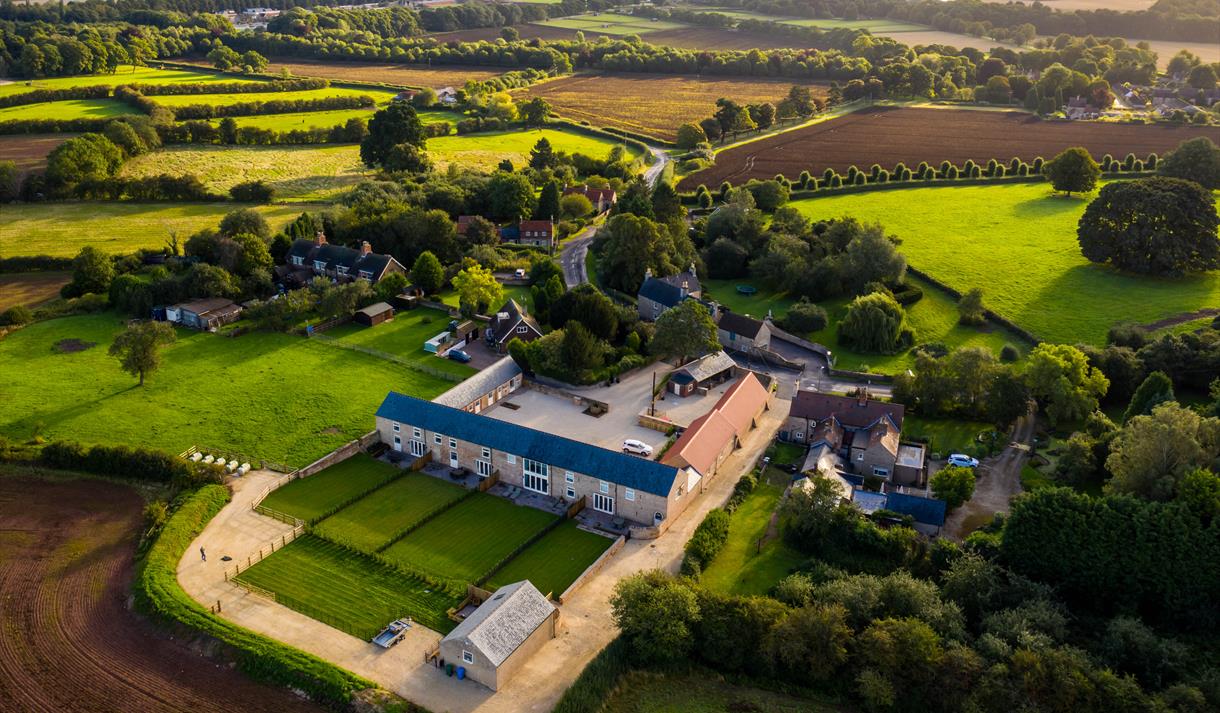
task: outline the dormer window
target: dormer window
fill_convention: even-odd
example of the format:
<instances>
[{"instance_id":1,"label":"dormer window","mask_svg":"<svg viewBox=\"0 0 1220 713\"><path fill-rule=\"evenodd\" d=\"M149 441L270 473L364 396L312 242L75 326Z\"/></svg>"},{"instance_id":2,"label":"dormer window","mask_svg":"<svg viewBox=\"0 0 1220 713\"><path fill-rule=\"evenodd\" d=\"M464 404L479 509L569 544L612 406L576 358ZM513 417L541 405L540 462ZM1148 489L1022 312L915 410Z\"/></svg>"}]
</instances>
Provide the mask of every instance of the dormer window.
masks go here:
<instances>
[{"instance_id":1,"label":"dormer window","mask_svg":"<svg viewBox=\"0 0 1220 713\"><path fill-rule=\"evenodd\" d=\"M325 271L326 267L326 262L321 260L315 260L313 264L315 270L320 271Z\"/></svg>"},{"instance_id":2,"label":"dormer window","mask_svg":"<svg viewBox=\"0 0 1220 713\"><path fill-rule=\"evenodd\" d=\"M291 259L292 264L298 266L303 266L304 262L304 258L300 256L292 256Z\"/></svg>"}]
</instances>

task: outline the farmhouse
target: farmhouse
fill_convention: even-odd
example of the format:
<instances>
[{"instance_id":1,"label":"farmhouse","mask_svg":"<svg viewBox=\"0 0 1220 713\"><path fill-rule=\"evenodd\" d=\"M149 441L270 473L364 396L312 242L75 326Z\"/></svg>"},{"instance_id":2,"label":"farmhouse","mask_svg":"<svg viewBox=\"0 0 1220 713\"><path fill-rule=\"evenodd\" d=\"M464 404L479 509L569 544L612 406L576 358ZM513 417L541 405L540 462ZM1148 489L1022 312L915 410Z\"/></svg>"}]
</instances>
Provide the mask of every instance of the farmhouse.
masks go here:
<instances>
[{"instance_id":1,"label":"farmhouse","mask_svg":"<svg viewBox=\"0 0 1220 713\"><path fill-rule=\"evenodd\" d=\"M166 319L171 322L178 323L189 328L205 331L209 331L235 321L239 318L242 308L230 300L223 298L208 298L176 305L166 309Z\"/></svg>"},{"instance_id":2,"label":"farmhouse","mask_svg":"<svg viewBox=\"0 0 1220 713\"><path fill-rule=\"evenodd\" d=\"M353 316L353 321L360 324L371 327L389 320L393 317L394 312L392 307L387 302L378 302L356 311Z\"/></svg>"},{"instance_id":3,"label":"farmhouse","mask_svg":"<svg viewBox=\"0 0 1220 713\"><path fill-rule=\"evenodd\" d=\"M526 342L532 341L542 336L541 328L533 317L529 315L519 303L510 298L495 314L486 333L488 343L497 349L498 353L506 353L508 344L514 337Z\"/></svg>"},{"instance_id":4,"label":"farmhouse","mask_svg":"<svg viewBox=\"0 0 1220 713\"><path fill-rule=\"evenodd\" d=\"M299 239L294 241L287 255L284 270L277 269L277 276L295 286L302 286L315 276L329 277L341 282L359 279L375 284L389 274L394 272L406 274L405 268L392 256L373 253L368 242L364 241L359 250L328 243L323 232L318 232L315 240Z\"/></svg>"},{"instance_id":5,"label":"farmhouse","mask_svg":"<svg viewBox=\"0 0 1220 713\"><path fill-rule=\"evenodd\" d=\"M727 311L722 311L717 322L717 334L719 342L724 348L740 351L748 351L752 349L764 349L769 347L771 335L770 329L765 322L743 315Z\"/></svg>"},{"instance_id":6,"label":"farmhouse","mask_svg":"<svg viewBox=\"0 0 1220 713\"><path fill-rule=\"evenodd\" d=\"M449 106L455 105L458 100L458 92L453 86L446 86L436 90L437 98L440 103Z\"/></svg>"},{"instance_id":7,"label":"farmhouse","mask_svg":"<svg viewBox=\"0 0 1220 713\"><path fill-rule=\"evenodd\" d=\"M698 390L703 390L732 378L737 372L737 365L731 357L723 351L718 351L699 358L674 371L669 378L669 388L672 393L681 396L688 396Z\"/></svg>"},{"instance_id":8,"label":"farmhouse","mask_svg":"<svg viewBox=\"0 0 1220 713\"><path fill-rule=\"evenodd\" d=\"M551 220L526 220L520 221L515 233L502 231L502 240L506 242L512 242L523 245L528 245L550 249L554 247L555 226Z\"/></svg>"},{"instance_id":9,"label":"farmhouse","mask_svg":"<svg viewBox=\"0 0 1220 713\"><path fill-rule=\"evenodd\" d=\"M582 501L594 511L621 518L636 525L667 527L670 520L681 513L702 487L703 476L696 470L648 460L391 391L376 413L376 427L381 441L416 458L426 457L454 468L465 467L485 477L497 474L500 482L571 503Z\"/></svg>"},{"instance_id":10,"label":"farmhouse","mask_svg":"<svg viewBox=\"0 0 1220 713\"><path fill-rule=\"evenodd\" d=\"M463 668L465 676L495 691L507 683L538 649L557 635L559 610L528 581L520 581L500 588L440 641L440 654L445 660Z\"/></svg>"},{"instance_id":11,"label":"farmhouse","mask_svg":"<svg viewBox=\"0 0 1220 713\"><path fill-rule=\"evenodd\" d=\"M914 444L900 444L904 407L900 404L888 403L865 398L847 397L801 389L792 401L788 417L780 430L780 440L808 445L814 452L822 448L842 460L844 471L862 476L871 475L901 483L922 483L925 471L924 448Z\"/></svg>"},{"instance_id":12,"label":"farmhouse","mask_svg":"<svg viewBox=\"0 0 1220 713\"><path fill-rule=\"evenodd\" d=\"M463 381L436 398L434 402L477 414L506 397L522 385L522 370L511 357L507 356Z\"/></svg>"},{"instance_id":13,"label":"farmhouse","mask_svg":"<svg viewBox=\"0 0 1220 713\"><path fill-rule=\"evenodd\" d=\"M702 295L701 285L696 274L695 266L692 264L687 271L666 277L654 277L650 269L646 271L644 280L638 292L637 308L640 319L647 321L655 321L664 310L677 305L688 298L700 299Z\"/></svg>"},{"instance_id":14,"label":"farmhouse","mask_svg":"<svg viewBox=\"0 0 1220 713\"><path fill-rule=\"evenodd\" d=\"M609 210L617 201L617 193L611 188L593 188L587 185L567 186L563 191L563 195L583 195L589 200L593 207L595 213L599 214Z\"/></svg>"},{"instance_id":15,"label":"farmhouse","mask_svg":"<svg viewBox=\"0 0 1220 713\"><path fill-rule=\"evenodd\" d=\"M726 391L711 410L693 422L666 452L661 463L693 471L706 480L715 476L721 464L741 443L750 430L756 427L763 412L769 407L770 392L752 372L747 371L741 379Z\"/></svg>"}]
</instances>

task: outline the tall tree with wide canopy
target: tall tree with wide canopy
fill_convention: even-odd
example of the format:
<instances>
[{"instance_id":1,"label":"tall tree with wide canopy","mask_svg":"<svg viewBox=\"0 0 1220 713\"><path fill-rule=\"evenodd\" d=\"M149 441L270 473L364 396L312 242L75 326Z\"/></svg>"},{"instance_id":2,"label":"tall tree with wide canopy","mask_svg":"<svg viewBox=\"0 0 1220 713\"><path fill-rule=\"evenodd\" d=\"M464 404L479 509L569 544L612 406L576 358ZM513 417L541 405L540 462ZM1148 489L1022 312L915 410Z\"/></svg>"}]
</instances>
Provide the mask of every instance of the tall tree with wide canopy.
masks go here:
<instances>
[{"instance_id":1,"label":"tall tree with wide canopy","mask_svg":"<svg viewBox=\"0 0 1220 713\"><path fill-rule=\"evenodd\" d=\"M394 102L389 106L375 113L368 125L368 134L361 143L360 154L362 161L370 167L383 165L390 156L393 148L401 144L408 144L422 151L425 145L425 137L422 124L414 108L405 102Z\"/></svg>"}]
</instances>

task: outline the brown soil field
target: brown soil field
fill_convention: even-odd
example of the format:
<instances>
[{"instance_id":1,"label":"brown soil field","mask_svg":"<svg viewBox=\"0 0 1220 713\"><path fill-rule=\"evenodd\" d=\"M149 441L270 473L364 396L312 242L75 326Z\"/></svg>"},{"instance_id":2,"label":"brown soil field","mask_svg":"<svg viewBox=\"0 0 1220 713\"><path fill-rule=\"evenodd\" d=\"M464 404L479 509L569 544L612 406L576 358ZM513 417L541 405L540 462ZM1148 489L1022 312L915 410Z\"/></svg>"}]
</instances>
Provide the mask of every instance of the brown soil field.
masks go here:
<instances>
[{"instance_id":1,"label":"brown soil field","mask_svg":"<svg viewBox=\"0 0 1220 713\"><path fill-rule=\"evenodd\" d=\"M233 670L199 656L182 643L157 634L150 625L127 609L136 535L141 525L142 499L129 487L95 480L49 481L0 475L0 663L0 711L44 712L177 711L184 713L240 711L317 711L322 710L288 692L254 683Z\"/></svg>"},{"instance_id":2,"label":"brown soil field","mask_svg":"<svg viewBox=\"0 0 1220 713\"><path fill-rule=\"evenodd\" d=\"M16 135L0 136L0 161L13 161L20 172L38 171L45 168L47 156L51 150L69 138L76 136L76 134L53 134L49 135Z\"/></svg>"},{"instance_id":3,"label":"brown soil field","mask_svg":"<svg viewBox=\"0 0 1220 713\"><path fill-rule=\"evenodd\" d=\"M598 127L609 127L636 132L666 140L673 140L680 124L690 122L695 123L713 114L717 98L728 97L740 103L774 102L783 98L794 83L808 84L817 96L826 97L826 86L806 82L749 78L683 76L679 75L590 73L569 76L535 85L521 91L524 96L540 96L547 100L559 116Z\"/></svg>"},{"instance_id":4,"label":"brown soil field","mask_svg":"<svg viewBox=\"0 0 1220 713\"><path fill-rule=\"evenodd\" d=\"M64 272L32 272L30 273L20 273L0 274L0 312L16 305L26 305L32 307L52 299L58 296L60 288L71 280L71 274Z\"/></svg>"},{"instance_id":5,"label":"brown soil field","mask_svg":"<svg viewBox=\"0 0 1220 713\"><path fill-rule=\"evenodd\" d=\"M1220 141L1220 127L1118 124L1087 122L1043 121L1026 113L922 108L880 108L862 111L722 151L717 156L716 165L683 179L679 188L691 191L701 183L713 188L726 180L737 184L752 178L767 179L781 173L794 179L805 169L816 175L831 167L842 174L853 164L865 171L875 162L889 169L900 161L913 168L923 161L936 165L946 159L960 166L967 158L984 163L993 158L1006 161L1016 156L1028 161L1038 156L1048 159L1070 146L1083 146L1098 158L1107 153L1120 158L1131 152L1142 158L1150 153L1166 154L1184 140L1204 136Z\"/></svg>"},{"instance_id":6,"label":"brown soil field","mask_svg":"<svg viewBox=\"0 0 1220 713\"><path fill-rule=\"evenodd\" d=\"M293 75L303 77L317 77L337 81L382 83L401 86L438 88L446 86L460 87L468 79L480 81L503 74L507 69L495 67L437 66L433 67L413 65L378 63L312 61L293 58L289 60L272 59L266 71L275 74L287 68ZM211 66L203 60L194 60L189 62L203 66Z\"/></svg>"},{"instance_id":7,"label":"brown soil field","mask_svg":"<svg viewBox=\"0 0 1220 713\"><path fill-rule=\"evenodd\" d=\"M469 42L486 41L493 42L501 37L500 33L502 28L494 27L478 28L433 34L429 36L440 42ZM563 40L573 39L575 35L575 30L528 23L514 26L522 39ZM602 33L586 32L586 37L593 40Z\"/></svg>"}]
</instances>

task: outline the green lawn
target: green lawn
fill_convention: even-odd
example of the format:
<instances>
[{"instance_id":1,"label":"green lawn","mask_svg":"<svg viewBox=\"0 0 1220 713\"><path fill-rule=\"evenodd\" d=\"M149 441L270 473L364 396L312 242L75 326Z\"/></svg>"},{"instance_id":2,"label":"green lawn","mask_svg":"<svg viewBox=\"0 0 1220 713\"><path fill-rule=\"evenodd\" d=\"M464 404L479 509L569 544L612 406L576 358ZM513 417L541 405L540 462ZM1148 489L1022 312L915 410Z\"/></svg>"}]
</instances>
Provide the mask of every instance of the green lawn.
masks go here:
<instances>
[{"instance_id":1,"label":"green lawn","mask_svg":"<svg viewBox=\"0 0 1220 713\"><path fill-rule=\"evenodd\" d=\"M31 104L0 108L0 122L39 119L52 119L65 120L86 118L99 119L140 113L128 105L113 99L79 99L35 104Z\"/></svg>"},{"instance_id":2,"label":"green lawn","mask_svg":"<svg viewBox=\"0 0 1220 713\"><path fill-rule=\"evenodd\" d=\"M262 502L262 506L296 517L307 522L314 522L336 506L377 488L393 478L402 474L402 470L396 466L376 460L366 454L360 453L352 457L330 466L311 476L295 480L271 492Z\"/></svg>"},{"instance_id":3,"label":"green lawn","mask_svg":"<svg viewBox=\"0 0 1220 713\"><path fill-rule=\"evenodd\" d=\"M455 625L446 615L446 611L459 603L458 599L375 561L313 536L305 535L240 574L238 580L274 592L279 603L366 640L394 619L410 616L419 623L442 633L450 631Z\"/></svg>"},{"instance_id":4,"label":"green lawn","mask_svg":"<svg viewBox=\"0 0 1220 713\"><path fill-rule=\"evenodd\" d=\"M342 125L353 118L371 119L376 108L358 109L306 112L237 117L233 119L239 127L251 127L270 130L285 131L296 129L306 129L314 127L325 128ZM456 113L436 110L419 110L417 114L425 125L446 121L455 124L464 117ZM214 119L211 123L218 124L221 119Z\"/></svg>"},{"instance_id":5,"label":"green lawn","mask_svg":"<svg viewBox=\"0 0 1220 713\"><path fill-rule=\"evenodd\" d=\"M614 693L600 709L600 713L727 713L731 711L749 711L753 713L829 713L843 708L788 694L726 682L721 676L706 673L672 674L660 674L642 671L633 671L624 676L614 689Z\"/></svg>"},{"instance_id":6,"label":"green lawn","mask_svg":"<svg viewBox=\"0 0 1220 713\"><path fill-rule=\"evenodd\" d=\"M1054 478L1046 472L1026 462L1022 467L1020 475L1022 488L1026 491L1033 491L1050 487L1054 487L1058 485Z\"/></svg>"},{"instance_id":7,"label":"green lawn","mask_svg":"<svg viewBox=\"0 0 1220 713\"><path fill-rule=\"evenodd\" d=\"M467 365L439 357L425 351L423 347L425 341L446 330L450 320L447 314L438 310L422 308L397 312L392 320L372 327L367 327L353 322L332 329L325 334L342 342L362 346L416 361L431 368L462 377L473 375L477 371Z\"/></svg>"},{"instance_id":8,"label":"green lawn","mask_svg":"<svg viewBox=\"0 0 1220 713\"><path fill-rule=\"evenodd\" d=\"M690 26L682 23L660 20L653 21L648 18L612 13L598 13L587 15L579 15L547 20L536 24L565 29L590 31L613 35L645 34L658 31L682 29Z\"/></svg>"},{"instance_id":9,"label":"green lawn","mask_svg":"<svg viewBox=\"0 0 1220 713\"><path fill-rule=\"evenodd\" d=\"M757 543L766 533L770 519L783 494L784 487L768 482L760 482L755 489L731 515L729 536L727 542L703 573L700 582L713 591L729 594L756 595L765 594L794 568L806 559L803 555L787 546L780 537L770 540L759 551Z\"/></svg>"},{"instance_id":10,"label":"green lawn","mask_svg":"<svg viewBox=\"0 0 1220 713\"><path fill-rule=\"evenodd\" d=\"M901 249L911 265L960 290L981 287L988 307L1045 340L1068 343L1085 342L1101 344L1109 327L1120 322L1145 323L1220 303L1220 272L1174 279L1129 275L1087 262L1081 255L1074 231L1088 199L1055 197L1046 183L979 186L912 188L803 199L790 204L815 220L849 215L880 222L903 241ZM920 334L918 341L931 341Z\"/></svg>"},{"instance_id":11,"label":"green lawn","mask_svg":"<svg viewBox=\"0 0 1220 713\"><path fill-rule=\"evenodd\" d=\"M576 520L568 520L549 532L494 574L485 587L490 590L525 579L529 579L540 592L559 597L615 540L578 528Z\"/></svg>"},{"instance_id":12,"label":"green lawn","mask_svg":"<svg viewBox=\"0 0 1220 713\"><path fill-rule=\"evenodd\" d=\"M775 442L771 453L772 463L779 465L794 464L801 465L807 455L807 449L804 445L782 442Z\"/></svg>"},{"instance_id":13,"label":"green lawn","mask_svg":"<svg viewBox=\"0 0 1220 713\"><path fill-rule=\"evenodd\" d=\"M556 516L532 508L516 505L506 499L479 493L441 514L390 547L382 553L388 560L440 576L473 583L485 575L515 549L554 520Z\"/></svg>"},{"instance_id":14,"label":"green lawn","mask_svg":"<svg viewBox=\"0 0 1220 713\"><path fill-rule=\"evenodd\" d=\"M40 89L61 89L86 86L113 86L136 83L153 84L238 82L255 82L264 80L243 77L236 75L223 75L215 73L172 69L159 69L126 65L121 65L114 74L103 74L28 80L17 80L7 84L0 85L0 97Z\"/></svg>"},{"instance_id":15,"label":"green lawn","mask_svg":"<svg viewBox=\"0 0 1220 713\"><path fill-rule=\"evenodd\" d=\"M48 255L58 257L73 257L83 246L90 245L112 253L129 253L139 249L158 249L164 246L171 231L176 231L181 241L203 228L215 228L226 213L246 206L230 203L143 203L121 202L50 202L5 205L0 208L0 256ZM267 205L255 207L269 222L273 230L279 230L310 206Z\"/></svg>"},{"instance_id":16,"label":"green lawn","mask_svg":"<svg viewBox=\"0 0 1220 713\"><path fill-rule=\"evenodd\" d=\"M364 498L317 523L313 530L317 535L368 552L373 552L390 541L393 536L439 508L462 497L466 492L462 487L430 476L413 473L400 478L374 491Z\"/></svg>"},{"instance_id":17,"label":"green lawn","mask_svg":"<svg viewBox=\"0 0 1220 713\"><path fill-rule=\"evenodd\" d=\"M133 177L163 174L195 174L213 192L225 195L234 184L261 179L275 188L275 199L302 202L329 201L373 174L360 160L358 145L343 145L265 146L221 146L199 145L172 146L129 160L122 168L121 175Z\"/></svg>"},{"instance_id":18,"label":"green lawn","mask_svg":"<svg viewBox=\"0 0 1220 713\"><path fill-rule=\"evenodd\" d=\"M502 285L505 300L510 298L514 299L528 311L532 313L532 296L530 286L526 285ZM446 288L443 292L430 298L455 308L460 306L459 294L451 288Z\"/></svg>"},{"instance_id":19,"label":"green lawn","mask_svg":"<svg viewBox=\"0 0 1220 713\"><path fill-rule=\"evenodd\" d=\"M331 86L327 88L297 91L248 93L163 95L151 97L157 103L171 108L198 104L222 106L252 102L311 100L333 97L350 97L371 96L379 104L388 103L398 92L394 90L380 89L370 87L352 88Z\"/></svg>"},{"instance_id":20,"label":"green lawn","mask_svg":"<svg viewBox=\"0 0 1220 713\"><path fill-rule=\"evenodd\" d=\"M179 453L194 444L230 450L302 467L373 428L373 414L390 389L430 400L453 384L368 355L281 333L251 332L235 339L179 329L177 342L162 351L162 366L141 388L106 351L126 319L111 313L53 319L18 330L0 341L0 434L23 440L39 435L49 439L71 439L86 443L142 445ZM94 345L84 350L60 353L54 345L69 338Z\"/></svg>"},{"instance_id":21,"label":"green lawn","mask_svg":"<svg viewBox=\"0 0 1220 713\"><path fill-rule=\"evenodd\" d=\"M465 167L487 170L494 170L500 161L507 158L518 168L527 164L530 151L539 139L546 137L556 152L580 153L601 159L619 142L610 139L581 134L567 129L542 129L518 130L437 137L427 140L427 151L437 167L443 170L451 163L457 163ZM628 153L635 158L641 155L640 150L627 146Z\"/></svg>"},{"instance_id":22,"label":"green lawn","mask_svg":"<svg viewBox=\"0 0 1220 713\"><path fill-rule=\"evenodd\" d=\"M938 452L946 456L951 453L958 452L972 453L979 445L975 438L982 432L992 430L992 425L982 422L935 418L928 418L912 415L906 415L903 422L903 437L907 439L927 439L929 446L929 452Z\"/></svg>"}]
</instances>

